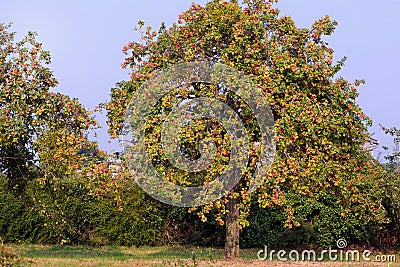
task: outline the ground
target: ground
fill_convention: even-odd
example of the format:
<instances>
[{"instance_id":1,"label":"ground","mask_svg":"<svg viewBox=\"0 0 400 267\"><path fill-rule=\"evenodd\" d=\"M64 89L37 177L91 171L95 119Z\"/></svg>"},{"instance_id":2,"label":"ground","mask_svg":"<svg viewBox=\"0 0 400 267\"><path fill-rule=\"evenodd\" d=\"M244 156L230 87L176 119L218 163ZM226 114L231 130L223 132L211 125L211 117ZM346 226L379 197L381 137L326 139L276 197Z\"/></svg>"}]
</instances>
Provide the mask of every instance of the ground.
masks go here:
<instances>
[{"instance_id":1,"label":"ground","mask_svg":"<svg viewBox=\"0 0 400 267\"><path fill-rule=\"evenodd\" d=\"M338 266L343 267L356 266L363 267L381 266L400 267L400 254L396 253L397 263L347 262L331 262L327 261L321 262L305 262L301 261L297 262L261 261L257 260L257 253L258 249L245 249L241 251L241 258L236 260L229 261L223 260L223 250L212 248L184 247L180 246L172 247L139 247L141 248L111 247L93 248L82 246L52 246L30 245L8 245L9 248L23 259L22 266L49 266L53 267L94 266L149 266L153 267L160 266L192 266L239 267L246 266L265 267L269 266L280 267L288 266L292 267L319 266Z\"/></svg>"}]
</instances>

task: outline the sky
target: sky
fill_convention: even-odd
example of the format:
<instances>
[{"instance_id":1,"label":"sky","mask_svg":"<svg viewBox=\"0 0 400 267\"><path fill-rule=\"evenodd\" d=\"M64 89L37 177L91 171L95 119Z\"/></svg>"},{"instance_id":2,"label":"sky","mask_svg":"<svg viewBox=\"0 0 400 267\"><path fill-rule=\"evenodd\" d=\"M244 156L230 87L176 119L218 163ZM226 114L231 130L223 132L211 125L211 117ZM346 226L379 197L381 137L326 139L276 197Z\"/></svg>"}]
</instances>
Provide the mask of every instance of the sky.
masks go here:
<instances>
[{"instance_id":1,"label":"sky","mask_svg":"<svg viewBox=\"0 0 400 267\"><path fill-rule=\"evenodd\" d=\"M53 90L79 99L87 108L92 109L100 103L108 100L111 88L119 81L129 79L129 70L122 70L121 65L124 58L122 47L130 41L138 41L138 35L133 29L140 19L157 29L163 21L169 26L178 19L178 15L189 7L193 1L135 0L98 1L82 0L59 1L49 0L17 0L9 1L1 0L0 5L0 23L14 22L11 30L17 32L17 40L30 31L38 32L38 40L43 43L43 47L51 52L52 58L51 68L59 82L59 86ZM400 11L400 0L373 1L369 0L281 0L274 6L281 10L281 15L290 15L299 27L309 27L316 19L328 15L339 23L336 32L326 40L335 52L336 61L345 56L349 59L339 75L351 80L364 79L367 83L359 88L360 95L357 101L363 110L373 121L373 126L368 130L380 143L380 147L373 153L377 157L382 145L392 146L391 139L380 130L379 124L389 127L395 126L400 127L400 123L396 108L400 97L400 87L397 80L400 76L400 24L398 18ZM121 150L116 141L109 142L105 120L105 114L97 114L97 119L103 128L97 131L100 146L109 152ZM200 0L194 2L204 5L207 0Z\"/></svg>"}]
</instances>

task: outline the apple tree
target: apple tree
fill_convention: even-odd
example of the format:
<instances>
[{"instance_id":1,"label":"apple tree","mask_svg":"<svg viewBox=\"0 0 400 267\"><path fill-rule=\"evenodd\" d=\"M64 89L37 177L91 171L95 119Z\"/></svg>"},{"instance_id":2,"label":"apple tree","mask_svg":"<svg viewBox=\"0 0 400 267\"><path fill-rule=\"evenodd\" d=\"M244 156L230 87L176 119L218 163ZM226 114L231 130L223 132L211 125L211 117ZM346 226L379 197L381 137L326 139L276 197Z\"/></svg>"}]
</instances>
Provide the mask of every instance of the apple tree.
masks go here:
<instances>
[{"instance_id":1,"label":"apple tree","mask_svg":"<svg viewBox=\"0 0 400 267\"><path fill-rule=\"evenodd\" d=\"M59 93L51 92L51 88L56 87L57 82L48 66L50 62L50 53L42 48L42 44L36 41L36 34L31 32L20 41L14 41L15 33L9 31L10 25L0 24L0 57L1 63L0 74L0 169L7 177L10 187L21 194L28 182L43 174L52 161L64 167L72 163L65 164L57 161L61 154L69 153L70 159L77 155L75 150L84 148L89 143L86 137L87 131L95 125L95 121L77 99L73 99ZM46 157L52 156L51 160Z\"/></svg>"},{"instance_id":2,"label":"apple tree","mask_svg":"<svg viewBox=\"0 0 400 267\"><path fill-rule=\"evenodd\" d=\"M317 214L322 207L333 205L338 207L342 220L351 215L359 221L369 221L384 216L377 194L367 194L378 187L373 175L375 170L374 164L362 148L370 122L355 101L358 95L357 87L364 81L350 82L342 77L336 78L345 61L333 62L333 49L324 41L324 37L332 34L338 24L327 16L319 19L308 28L298 28L290 16L279 16L279 10L274 7L272 1L258 0L228 1L212 0L204 6L194 4L180 15L176 23L169 28L163 24L158 31L139 22L139 27L142 37L140 41L130 42L122 49L127 56L122 66L132 68L130 80L121 82L111 90L111 100L103 105L108 111L109 132L115 139L121 134L128 104L140 88L154 73L180 63L196 61L205 61L224 64L245 74L263 91L274 115L276 152L274 162L261 186L254 192L250 192L249 183L259 157L256 145L250 150L247 168L240 183L222 198L196 209L202 221L211 216L226 227L225 258L231 258L239 255L239 232L248 223L246 219L252 200L257 201L261 207L267 208L276 205L285 207L287 216L286 227L295 227ZM225 170L218 167L199 173L188 174L171 166L162 149L160 136L163 120L173 107L192 97L213 97L228 104L239 114L251 136L250 140L253 145L258 141L259 130L250 111L244 102L216 84L192 84L190 88L173 90L159 101L149 120L146 134L148 155L167 180L177 184L190 186L208 182ZM197 145L205 135L211 135L219 150L214 161L222 164L229 159L230 146L223 129L216 122L200 120L195 128L182 128L180 148L183 154L190 159L198 157ZM306 202L312 210L299 212Z\"/></svg>"}]
</instances>

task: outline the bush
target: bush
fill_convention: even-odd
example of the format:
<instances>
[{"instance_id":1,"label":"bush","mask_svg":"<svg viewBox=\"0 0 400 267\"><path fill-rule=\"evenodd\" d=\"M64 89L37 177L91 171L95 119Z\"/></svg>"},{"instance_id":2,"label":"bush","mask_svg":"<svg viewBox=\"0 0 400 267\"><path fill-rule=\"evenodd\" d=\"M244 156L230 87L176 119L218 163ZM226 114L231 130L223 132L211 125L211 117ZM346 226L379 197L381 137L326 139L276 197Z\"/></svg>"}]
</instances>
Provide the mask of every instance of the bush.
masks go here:
<instances>
[{"instance_id":1,"label":"bush","mask_svg":"<svg viewBox=\"0 0 400 267\"><path fill-rule=\"evenodd\" d=\"M96 203L92 203L90 207L91 227L92 231L90 237L90 244L97 246L101 245L110 244L129 246L156 245L163 242L160 238L163 227L162 206L146 194L135 184L127 185L122 192L122 200L121 205L123 209L118 210L112 197L108 197L100 200Z\"/></svg>"},{"instance_id":2,"label":"bush","mask_svg":"<svg viewBox=\"0 0 400 267\"><path fill-rule=\"evenodd\" d=\"M285 216L282 211L278 208L263 209L259 207L257 203L253 203L250 213L248 217L249 222L249 226L243 229L240 238L240 246L243 248L250 248L254 247L263 248L265 244L270 247L277 247L283 245L280 241L282 234L285 230L283 226L283 222L285 218Z\"/></svg>"},{"instance_id":3,"label":"bush","mask_svg":"<svg viewBox=\"0 0 400 267\"><path fill-rule=\"evenodd\" d=\"M8 190L5 178L0 176L0 234L6 242L53 243L86 244L94 246L113 245L133 246L179 244L220 247L225 243L225 229L215 221L201 222L196 213L188 213L188 209L169 206L149 197L138 185L124 182L118 192L111 191L99 197L90 192L86 185L84 177L60 180L56 191L49 190L36 183L29 184L24 198L15 195ZM293 215L301 226L291 228L285 227L287 212L281 207L260 208L257 203L253 203L248 219L250 225L241 231L240 246L244 248L268 246L278 248L300 247L307 248L314 247L325 248L334 246L339 238L344 238L351 244L373 244L384 249L399 246L400 205L399 198L399 175L392 175L387 177L382 203L386 211L386 223L366 217L368 211L357 213L346 213L343 205L337 205L338 201L333 195L327 195L318 199L308 199L300 195L290 195L293 204ZM115 201L119 196L120 202Z\"/></svg>"},{"instance_id":4,"label":"bush","mask_svg":"<svg viewBox=\"0 0 400 267\"><path fill-rule=\"evenodd\" d=\"M8 190L6 179L2 176L0 176L0 193L2 197L0 199L0 236L7 242L12 242L16 243L25 242L37 243L42 242L46 242L47 238L50 234L49 230L44 227L44 222L37 210L28 207L26 202L20 196L16 196Z\"/></svg>"},{"instance_id":5,"label":"bush","mask_svg":"<svg viewBox=\"0 0 400 267\"><path fill-rule=\"evenodd\" d=\"M385 208L386 212L387 223L382 225L375 233L373 244L378 247L385 249L392 249L400 247L400 176L398 171L389 171L385 178L385 181L382 186L384 190L384 195L382 200L382 204Z\"/></svg>"}]
</instances>

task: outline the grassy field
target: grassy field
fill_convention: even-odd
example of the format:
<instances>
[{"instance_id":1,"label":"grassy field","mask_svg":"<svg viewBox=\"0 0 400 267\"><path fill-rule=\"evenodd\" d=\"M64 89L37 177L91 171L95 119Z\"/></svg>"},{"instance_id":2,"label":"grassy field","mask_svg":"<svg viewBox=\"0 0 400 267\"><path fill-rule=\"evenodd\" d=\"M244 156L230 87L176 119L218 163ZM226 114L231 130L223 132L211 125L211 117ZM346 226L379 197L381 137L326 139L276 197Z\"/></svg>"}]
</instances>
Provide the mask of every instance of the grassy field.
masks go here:
<instances>
[{"instance_id":1,"label":"grassy field","mask_svg":"<svg viewBox=\"0 0 400 267\"><path fill-rule=\"evenodd\" d=\"M232 261L225 261L223 258L223 249L188 247L142 247L138 248L112 247L94 248L82 246L51 246L29 245L10 245L8 247L22 258L21 266L49 266L54 267L91 266L197 266L227 266L231 267L248 266L275 266L279 267L288 266L382 266L400 267L400 255L397 253L397 263L376 263L362 262L358 263L348 262L290 262L268 261L261 261L257 260L257 253L258 249L246 249L242 250L240 259Z\"/></svg>"}]
</instances>

